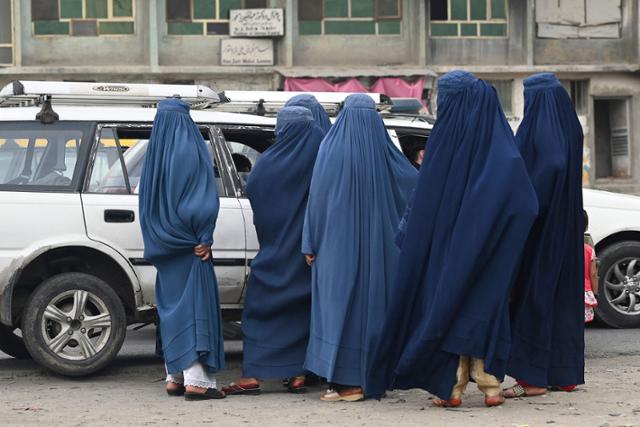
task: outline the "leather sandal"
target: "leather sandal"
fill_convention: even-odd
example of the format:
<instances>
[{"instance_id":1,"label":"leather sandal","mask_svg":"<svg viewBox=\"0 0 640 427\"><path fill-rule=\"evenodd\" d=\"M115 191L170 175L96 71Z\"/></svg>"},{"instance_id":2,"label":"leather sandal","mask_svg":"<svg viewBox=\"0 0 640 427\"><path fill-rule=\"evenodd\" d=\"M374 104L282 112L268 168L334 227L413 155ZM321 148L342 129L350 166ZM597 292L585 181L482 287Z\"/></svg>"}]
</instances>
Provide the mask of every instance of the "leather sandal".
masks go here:
<instances>
[{"instance_id":1,"label":"leather sandal","mask_svg":"<svg viewBox=\"0 0 640 427\"><path fill-rule=\"evenodd\" d=\"M446 400L445 400L437 398L433 400L433 405L437 407L446 408L456 408L462 405L462 400L459 398L454 398Z\"/></svg>"},{"instance_id":2,"label":"leather sandal","mask_svg":"<svg viewBox=\"0 0 640 427\"><path fill-rule=\"evenodd\" d=\"M334 389L330 389L325 392L320 398L322 401L331 402L345 401L348 402L355 402L360 401L364 399L364 394L362 388L357 387L355 388L347 388L343 389L339 392Z\"/></svg>"},{"instance_id":3,"label":"leather sandal","mask_svg":"<svg viewBox=\"0 0 640 427\"><path fill-rule=\"evenodd\" d=\"M255 383L248 385L242 386L232 381L228 386L222 388L222 391L227 395L259 395L261 392L261 388L259 383Z\"/></svg>"},{"instance_id":4,"label":"leather sandal","mask_svg":"<svg viewBox=\"0 0 640 427\"><path fill-rule=\"evenodd\" d=\"M306 377L303 376L299 377L294 377L289 380L287 386L288 392L296 394L305 393L307 390L305 383L305 378Z\"/></svg>"},{"instance_id":5,"label":"leather sandal","mask_svg":"<svg viewBox=\"0 0 640 427\"><path fill-rule=\"evenodd\" d=\"M222 399L226 397L225 393L214 388L208 388L204 393L190 392L185 392L184 395L186 401L198 401L216 399Z\"/></svg>"},{"instance_id":6,"label":"leather sandal","mask_svg":"<svg viewBox=\"0 0 640 427\"><path fill-rule=\"evenodd\" d=\"M502 393L503 397L508 398L532 397L536 396L540 396L546 394L546 390L540 393L530 393L526 390L531 386L526 388L519 384L517 384L512 387L505 389ZM513 392L513 396L511 393L504 394L509 391Z\"/></svg>"}]
</instances>

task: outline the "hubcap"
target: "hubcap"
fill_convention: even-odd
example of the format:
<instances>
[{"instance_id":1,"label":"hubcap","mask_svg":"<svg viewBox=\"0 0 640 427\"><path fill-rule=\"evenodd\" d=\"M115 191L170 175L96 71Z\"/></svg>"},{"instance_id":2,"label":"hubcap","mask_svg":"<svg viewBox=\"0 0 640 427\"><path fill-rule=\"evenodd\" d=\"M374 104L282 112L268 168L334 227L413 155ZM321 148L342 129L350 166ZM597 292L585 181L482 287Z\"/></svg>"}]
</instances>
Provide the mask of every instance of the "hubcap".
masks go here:
<instances>
[{"instance_id":1,"label":"hubcap","mask_svg":"<svg viewBox=\"0 0 640 427\"><path fill-rule=\"evenodd\" d=\"M627 315L640 315L640 258L626 258L619 261L608 270L605 275L605 296L608 303L618 312Z\"/></svg>"},{"instance_id":2,"label":"hubcap","mask_svg":"<svg viewBox=\"0 0 640 427\"><path fill-rule=\"evenodd\" d=\"M71 290L60 294L50 301L45 310L42 320L42 333L45 341L50 350L63 359L72 360L85 360L94 356L104 348L110 336L112 325L112 318L104 302L94 294L83 290Z\"/></svg>"}]
</instances>

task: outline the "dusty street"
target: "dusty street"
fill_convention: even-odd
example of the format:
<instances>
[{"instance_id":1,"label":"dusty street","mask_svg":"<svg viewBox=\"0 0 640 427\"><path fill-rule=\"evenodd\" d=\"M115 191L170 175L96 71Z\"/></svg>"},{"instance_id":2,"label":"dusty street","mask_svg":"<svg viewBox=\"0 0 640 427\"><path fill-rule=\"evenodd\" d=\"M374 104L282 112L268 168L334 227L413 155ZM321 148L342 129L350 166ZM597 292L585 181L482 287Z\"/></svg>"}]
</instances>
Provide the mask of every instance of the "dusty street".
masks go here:
<instances>
[{"instance_id":1,"label":"dusty street","mask_svg":"<svg viewBox=\"0 0 640 427\"><path fill-rule=\"evenodd\" d=\"M16 361L0 353L0 425L86 425L90 426L196 424L235 425L377 425L417 425L582 426L640 426L640 330L589 329L586 336L587 352L586 385L572 393L552 393L546 397L510 401L502 407L491 409L483 408L481 394L471 385L462 408L451 410L432 408L428 394L420 391L394 392L380 402L373 400L360 403L324 403L319 401L321 386L304 395L292 395L284 392L280 384L269 383L261 396L231 397L221 401L189 403L179 398L168 398L163 390L163 370L161 361L153 355L154 331L150 328L130 333L120 355L108 370L89 378L69 379L48 374L29 361ZM219 381L226 382L240 375L241 355L239 342L227 342L227 370L220 374Z\"/></svg>"}]
</instances>

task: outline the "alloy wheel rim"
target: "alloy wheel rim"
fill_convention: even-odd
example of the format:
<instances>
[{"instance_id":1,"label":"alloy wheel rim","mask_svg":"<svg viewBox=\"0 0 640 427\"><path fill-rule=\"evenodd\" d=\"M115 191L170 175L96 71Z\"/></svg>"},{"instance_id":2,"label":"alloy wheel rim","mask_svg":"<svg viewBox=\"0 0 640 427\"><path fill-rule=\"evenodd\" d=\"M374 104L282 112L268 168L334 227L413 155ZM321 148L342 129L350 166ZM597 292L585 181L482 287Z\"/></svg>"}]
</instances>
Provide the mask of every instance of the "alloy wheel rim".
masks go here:
<instances>
[{"instance_id":1,"label":"alloy wheel rim","mask_svg":"<svg viewBox=\"0 0 640 427\"><path fill-rule=\"evenodd\" d=\"M76 289L63 292L52 299L46 307L42 317L41 329L44 340L49 350L61 358L76 361L90 359L100 352L106 345L111 334L112 326L112 316L103 300L94 294L85 290Z\"/></svg>"},{"instance_id":2,"label":"alloy wheel rim","mask_svg":"<svg viewBox=\"0 0 640 427\"><path fill-rule=\"evenodd\" d=\"M619 313L633 316L640 315L640 258L632 257L617 261L606 273L604 279L605 297L610 306Z\"/></svg>"}]
</instances>

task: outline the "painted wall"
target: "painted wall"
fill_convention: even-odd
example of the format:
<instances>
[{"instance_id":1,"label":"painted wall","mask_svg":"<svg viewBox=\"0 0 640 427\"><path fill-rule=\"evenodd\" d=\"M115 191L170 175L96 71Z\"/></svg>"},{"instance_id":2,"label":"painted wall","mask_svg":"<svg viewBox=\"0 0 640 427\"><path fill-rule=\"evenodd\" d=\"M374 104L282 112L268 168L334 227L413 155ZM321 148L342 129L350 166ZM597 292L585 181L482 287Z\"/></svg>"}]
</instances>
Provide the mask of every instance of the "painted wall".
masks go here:
<instances>
[{"instance_id":1,"label":"painted wall","mask_svg":"<svg viewBox=\"0 0 640 427\"><path fill-rule=\"evenodd\" d=\"M490 65L499 64L504 65L527 64L527 1L518 1L510 0L509 5L509 38L475 39L451 38L429 38L427 42L427 63L435 65ZM427 7L425 22L429 22L429 11Z\"/></svg>"},{"instance_id":2,"label":"painted wall","mask_svg":"<svg viewBox=\"0 0 640 427\"><path fill-rule=\"evenodd\" d=\"M83 37L77 36L33 36L32 31L31 6L30 0L20 0L21 16L20 28L21 34L22 64L26 66L66 67L87 65L104 66L114 71L120 66L145 65L149 63L148 18L148 4L144 1L136 1L136 31L135 35L117 36Z\"/></svg>"},{"instance_id":3,"label":"painted wall","mask_svg":"<svg viewBox=\"0 0 640 427\"><path fill-rule=\"evenodd\" d=\"M622 26L620 30L620 38L578 38L550 39L535 37L534 42L534 56L536 64L575 64L638 63L638 2L634 0L622 0ZM576 20L581 18L576 16ZM579 2L584 4L583 0Z\"/></svg>"}]
</instances>

